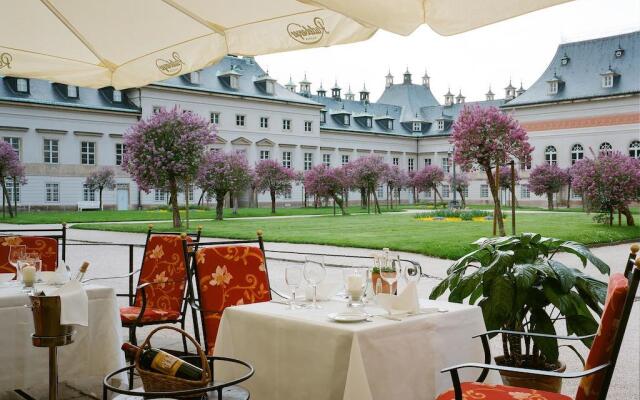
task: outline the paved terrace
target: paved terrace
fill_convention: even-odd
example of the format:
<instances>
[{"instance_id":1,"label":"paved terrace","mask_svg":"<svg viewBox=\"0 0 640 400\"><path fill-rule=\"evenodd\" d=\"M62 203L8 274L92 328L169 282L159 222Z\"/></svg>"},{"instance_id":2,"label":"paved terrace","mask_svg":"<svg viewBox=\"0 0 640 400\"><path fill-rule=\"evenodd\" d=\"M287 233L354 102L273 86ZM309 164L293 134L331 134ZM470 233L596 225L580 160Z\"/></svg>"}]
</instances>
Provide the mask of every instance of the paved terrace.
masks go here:
<instances>
[{"instance_id":1,"label":"paved terrace","mask_svg":"<svg viewBox=\"0 0 640 400\"><path fill-rule=\"evenodd\" d=\"M632 313L609 395L610 399L640 399L640 309L637 304ZM68 247L67 258L73 269L77 268L83 260L89 260L92 264L88 274L88 278L121 275L128 273L128 247L98 246L73 246ZM69 243L105 242L109 243L144 244L145 235L141 234L68 229ZM367 256L376 250L314 245L307 245L266 242L267 250L316 252L326 254L334 254ZM302 257L284 254L268 253L268 265L271 283L273 289L286 293L286 286L284 282L284 268L292 262L301 262ZM593 252L609 264L614 272L623 272L625 258L628 254L629 244L593 248ZM424 272L435 277L444 277L451 261L410 253L400 253L402 257L418 261L422 266ZM567 363L567 370L579 370L583 366L571 350L561 349L561 359ZM327 264L367 265L366 260L335 257L326 258ZM419 293L421 297L427 297L431 289L438 283L437 279L423 279L419 283ZM117 292L123 293L127 292L127 279L116 279L99 282L115 288ZM182 346L178 340L172 336L160 337L159 345L178 349ZM574 395L578 384L577 380L565 380L562 392L569 395ZM340 270L331 268L326 278L339 284L341 278ZM135 248L135 268L139 267L142 256L142 248ZM494 354L500 354L500 341L493 339L492 350ZM566 254L557 254L560 260L575 262L575 258ZM139 341L143 339L151 328L138 329ZM600 274L594 267L588 267L586 272L597 278ZM0 224L0 229L10 229L16 225ZM559 334L565 333L563 324L556 327ZM587 349L579 344L580 351L586 355ZM127 331L122 329L123 340L127 340ZM70 393L68 398L87 398L81 395L74 397ZM51 227L52 225L40 225L39 227ZM264 234L268 241L268 231ZM205 240L218 240L213 237ZM191 330L189 321L187 327ZM604 280L604 276L599 277Z\"/></svg>"}]
</instances>

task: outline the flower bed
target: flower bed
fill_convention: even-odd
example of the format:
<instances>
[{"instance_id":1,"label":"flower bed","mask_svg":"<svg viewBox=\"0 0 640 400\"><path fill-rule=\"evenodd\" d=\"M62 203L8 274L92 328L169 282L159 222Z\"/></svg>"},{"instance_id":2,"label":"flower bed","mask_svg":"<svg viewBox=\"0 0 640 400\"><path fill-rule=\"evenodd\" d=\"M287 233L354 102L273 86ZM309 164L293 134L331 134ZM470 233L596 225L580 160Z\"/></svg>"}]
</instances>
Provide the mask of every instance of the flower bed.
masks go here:
<instances>
[{"instance_id":1,"label":"flower bed","mask_svg":"<svg viewBox=\"0 0 640 400\"><path fill-rule=\"evenodd\" d=\"M415 214L417 219L423 221L438 221L451 222L474 221L478 222L489 221L493 220L493 213L479 210L437 210L432 212ZM503 219L506 217L503 213Z\"/></svg>"}]
</instances>

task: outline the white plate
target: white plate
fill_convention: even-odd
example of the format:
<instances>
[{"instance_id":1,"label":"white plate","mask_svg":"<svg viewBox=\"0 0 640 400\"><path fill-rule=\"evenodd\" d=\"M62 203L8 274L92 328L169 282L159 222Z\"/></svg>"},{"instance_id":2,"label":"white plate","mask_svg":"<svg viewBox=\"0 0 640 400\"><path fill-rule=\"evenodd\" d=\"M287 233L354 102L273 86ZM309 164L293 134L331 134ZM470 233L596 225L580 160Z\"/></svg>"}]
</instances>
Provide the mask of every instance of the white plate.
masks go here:
<instances>
[{"instance_id":1,"label":"white plate","mask_svg":"<svg viewBox=\"0 0 640 400\"><path fill-rule=\"evenodd\" d=\"M334 313L328 314L328 318L336 322L359 322L367 320L368 316L367 314L357 313L341 313Z\"/></svg>"}]
</instances>

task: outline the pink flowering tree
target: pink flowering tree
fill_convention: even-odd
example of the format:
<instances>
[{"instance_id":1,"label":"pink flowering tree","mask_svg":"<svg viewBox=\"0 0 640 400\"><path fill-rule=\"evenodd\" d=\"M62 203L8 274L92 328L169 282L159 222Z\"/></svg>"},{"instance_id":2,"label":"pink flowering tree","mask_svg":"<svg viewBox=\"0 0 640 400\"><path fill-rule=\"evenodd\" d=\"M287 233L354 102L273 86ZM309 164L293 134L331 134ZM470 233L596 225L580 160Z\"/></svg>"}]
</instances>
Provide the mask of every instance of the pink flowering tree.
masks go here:
<instances>
[{"instance_id":1,"label":"pink flowering tree","mask_svg":"<svg viewBox=\"0 0 640 400\"><path fill-rule=\"evenodd\" d=\"M563 187L569 183L569 174L564 170L555 165L550 165L545 163L534 168L531 172L529 178L529 188L537 195L547 195L548 209L553 210L553 198L554 194L559 192Z\"/></svg>"},{"instance_id":2,"label":"pink flowering tree","mask_svg":"<svg viewBox=\"0 0 640 400\"><path fill-rule=\"evenodd\" d=\"M181 226L181 221L177 199L180 186L184 185L184 190L186 194L190 185L194 181L205 154L205 149L207 145L213 144L215 137L214 127L205 119L194 113L181 111L177 106L169 110L162 109L157 113L133 125L124 135L124 141L126 148L122 165L123 169L130 174L141 190L148 192L152 189L169 189L173 214L173 226L177 228ZM187 205L187 221L188 219L188 203Z\"/></svg>"},{"instance_id":3,"label":"pink flowering tree","mask_svg":"<svg viewBox=\"0 0 640 400\"><path fill-rule=\"evenodd\" d=\"M109 167L102 167L95 170L89 174L85 181L85 185L87 185L89 189L93 191L98 190L99 194L99 204L101 211L103 208L103 192L105 189L110 190L114 189L116 185L115 176L115 172L113 168Z\"/></svg>"},{"instance_id":4,"label":"pink flowering tree","mask_svg":"<svg viewBox=\"0 0 640 400\"><path fill-rule=\"evenodd\" d=\"M230 194L237 198L238 193L246 188L250 185L252 177L250 173L251 169L244 153L237 151L232 152L214 151L209 151L205 156L204 161L199 169L196 182L199 187L207 194L216 198L216 220L223 220L223 215L224 199L227 194Z\"/></svg>"},{"instance_id":5,"label":"pink flowering tree","mask_svg":"<svg viewBox=\"0 0 640 400\"><path fill-rule=\"evenodd\" d=\"M433 189L434 193L434 207L437 206L437 197L439 197L442 203L443 199L438 190L438 186L444 181L445 177L443 169L435 165L428 165L416 172L413 178L413 186L417 188L417 190L427 192Z\"/></svg>"},{"instance_id":6,"label":"pink flowering tree","mask_svg":"<svg viewBox=\"0 0 640 400\"><path fill-rule=\"evenodd\" d=\"M510 190L512 189L511 180L512 182L511 175L511 166L508 164L500 167L500 173L499 184L502 189ZM517 169L515 169L515 183L516 185L520 182L520 177Z\"/></svg>"},{"instance_id":7,"label":"pink flowering tree","mask_svg":"<svg viewBox=\"0 0 640 400\"><path fill-rule=\"evenodd\" d=\"M342 215L347 215L345 207L344 200L345 193L348 189L350 184L348 175L344 167L334 168L321 164L315 166L304 174L304 185L307 192L318 197L331 197L340 208Z\"/></svg>"},{"instance_id":8,"label":"pink flowering tree","mask_svg":"<svg viewBox=\"0 0 640 400\"><path fill-rule=\"evenodd\" d=\"M447 180L452 190L457 192L460 196L461 200L461 208L466 208L466 202L465 193L468 189L470 183L470 179L468 174L461 171L460 172L456 172L455 179L453 175L448 175Z\"/></svg>"},{"instance_id":9,"label":"pink flowering tree","mask_svg":"<svg viewBox=\"0 0 640 400\"><path fill-rule=\"evenodd\" d=\"M367 200L367 206L370 210L369 203L369 199L372 194L374 201L374 213L381 213L379 202L377 196L377 187L383 182L388 166L384 161L382 157L374 154L361 157L347 164L346 169L348 175L354 187L362 188L365 192L365 196Z\"/></svg>"},{"instance_id":10,"label":"pink flowering tree","mask_svg":"<svg viewBox=\"0 0 640 400\"><path fill-rule=\"evenodd\" d=\"M9 143L2 141L0 144L0 184L2 188L4 198L5 198L10 217L14 217L14 211L12 205L12 200L9 195L7 188L7 179L11 178L14 184L26 183L24 167L21 163L18 154Z\"/></svg>"},{"instance_id":11,"label":"pink flowering tree","mask_svg":"<svg viewBox=\"0 0 640 400\"><path fill-rule=\"evenodd\" d=\"M469 171L479 168L485 172L494 203L494 217L502 215L499 192L499 186L496 181L495 170L499 166L504 165L513 158L521 160L527 160L534 148L529 144L527 133L514 118L495 107L482 108L478 106L470 106L462 110L453 126L452 142L455 146L454 155L455 162L465 171ZM505 235L503 218L496 218L498 230L501 236Z\"/></svg>"},{"instance_id":12,"label":"pink flowering tree","mask_svg":"<svg viewBox=\"0 0 640 400\"><path fill-rule=\"evenodd\" d=\"M586 158L578 161L571 167L572 185L574 190L581 195L590 209L596 209L607 212L609 216L609 224L613 223L613 212L617 209L621 214L625 215L628 226L634 226L634 218L629 208L629 204L640 199L640 161L619 152L599 154L595 159Z\"/></svg>"},{"instance_id":13,"label":"pink flowering tree","mask_svg":"<svg viewBox=\"0 0 640 400\"><path fill-rule=\"evenodd\" d=\"M291 183L297 177L294 171L281 165L282 164L275 160L261 160L256 164L255 171L255 184L258 191L265 192L269 192L271 200L271 212L275 214L276 210L276 195L281 194L285 194L291 190Z\"/></svg>"},{"instance_id":14,"label":"pink flowering tree","mask_svg":"<svg viewBox=\"0 0 640 400\"><path fill-rule=\"evenodd\" d=\"M386 171L384 179L387 184L388 191L391 195L391 209L393 206L393 196L395 191L398 201L398 206L400 201L400 193L401 189L407 186L409 181L409 178L406 172L401 169L396 165L391 165Z\"/></svg>"}]
</instances>

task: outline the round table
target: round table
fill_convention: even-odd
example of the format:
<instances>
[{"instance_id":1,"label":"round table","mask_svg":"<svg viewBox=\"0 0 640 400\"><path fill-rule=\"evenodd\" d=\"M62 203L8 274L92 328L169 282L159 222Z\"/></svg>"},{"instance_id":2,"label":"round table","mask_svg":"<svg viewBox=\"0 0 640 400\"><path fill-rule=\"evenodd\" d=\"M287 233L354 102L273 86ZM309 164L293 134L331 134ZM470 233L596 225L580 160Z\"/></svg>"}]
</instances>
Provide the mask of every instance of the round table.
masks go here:
<instances>
[{"instance_id":1,"label":"round table","mask_svg":"<svg viewBox=\"0 0 640 400\"><path fill-rule=\"evenodd\" d=\"M179 391L173 391L153 392L145 391L143 387L139 387L130 389L124 389L119 386L125 382L120 382L118 378L124 373L128 374L135 372L135 365L130 365L112 372L106 376L103 382L103 400L107 400L109 393L117 393L121 395L113 399L145 398L186 399L246 400L250 399L250 392L237 384L250 378L254 373L254 369L249 363L233 358L213 356L208 356L207 358L211 371L211 380L207 386L201 388ZM235 364L246 368L246 372L238 377L226 380L215 380L215 364L221 362ZM198 356L186 356L179 358L197 365L201 362ZM118 382L112 382L117 378Z\"/></svg>"}]
</instances>

